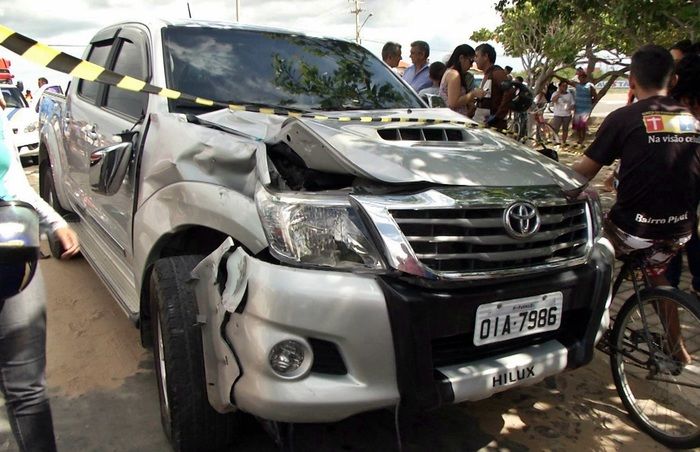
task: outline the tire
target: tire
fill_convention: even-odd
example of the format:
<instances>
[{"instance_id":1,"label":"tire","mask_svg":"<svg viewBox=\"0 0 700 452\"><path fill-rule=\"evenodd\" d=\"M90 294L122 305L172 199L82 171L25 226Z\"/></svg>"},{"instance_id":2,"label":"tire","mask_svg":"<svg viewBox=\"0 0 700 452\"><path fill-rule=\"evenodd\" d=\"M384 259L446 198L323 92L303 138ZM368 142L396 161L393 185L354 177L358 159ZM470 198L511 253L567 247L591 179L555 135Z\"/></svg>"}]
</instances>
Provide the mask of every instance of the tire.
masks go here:
<instances>
[{"instance_id":1,"label":"tire","mask_svg":"<svg viewBox=\"0 0 700 452\"><path fill-rule=\"evenodd\" d=\"M639 305L634 294L625 302L617 315L611 336L611 350L610 361L615 385L622 401L630 416L638 427L660 443L670 448L691 448L700 447L700 308L697 300L678 290L666 288L644 289L640 294L642 309L646 318L652 345L646 340ZM680 321L681 334L692 360L690 364L685 365L673 357L674 348L665 327L669 318L668 309L677 310ZM650 349L654 350L655 359L651 359Z\"/></svg>"},{"instance_id":2,"label":"tire","mask_svg":"<svg viewBox=\"0 0 700 452\"><path fill-rule=\"evenodd\" d=\"M45 161L40 168L40 196L45 201L60 215L63 217L71 213L60 205L56 193L51 167L48 161ZM48 240L51 256L59 260L63 251L61 245L52 234L48 234Z\"/></svg>"},{"instance_id":3,"label":"tire","mask_svg":"<svg viewBox=\"0 0 700 452\"><path fill-rule=\"evenodd\" d=\"M41 164L40 173L40 195L42 199L52 206L54 210L62 216L64 216L71 213L61 206L56 194L55 185L50 164L48 160Z\"/></svg>"},{"instance_id":4,"label":"tire","mask_svg":"<svg viewBox=\"0 0 700 452\"><path fill-rule=\"evenodd\" d=\"M158 260L154 265L150 281L150 297L151 319L154 338L153 356L158 384L162 425L175 451L212 451L224 449L231 444L238 414L219 414L209 404L207 396L201 330L196 324L196 302L193 289L188 283L191 271L203 256L177 256Z\"/></svg>"}]
</instances>

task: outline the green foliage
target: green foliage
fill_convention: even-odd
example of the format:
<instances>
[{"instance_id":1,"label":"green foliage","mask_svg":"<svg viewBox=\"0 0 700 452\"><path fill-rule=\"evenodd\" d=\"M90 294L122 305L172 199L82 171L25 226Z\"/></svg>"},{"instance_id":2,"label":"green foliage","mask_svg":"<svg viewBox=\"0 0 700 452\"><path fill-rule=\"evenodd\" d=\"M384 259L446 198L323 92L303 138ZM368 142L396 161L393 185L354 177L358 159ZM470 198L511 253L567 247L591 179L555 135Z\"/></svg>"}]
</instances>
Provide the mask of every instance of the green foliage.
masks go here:
<instances>
[{"instance_id":1,"label":"green foliage","mask_svg":"<svg viewBox=\"0 0 700 452\"><path fill-rule=\"evenodd\" d=\"M555 72L562 77L571 78L564 70L579 65L584 66L591 76L593 82L606 81L606 86L599 94L598 98L602 97L617 77L623 76L629 70L628 57L641 45L653 42L667 47L682 39L698 40L700 31L700 0L498 0L494 7L501 13L502 23L495 31L496 40L503 45L509 55L520 56L529 75L528 79L537 91ZM612 69L605 72L594 70L600 62Z\"/></svg>"},{"instance_id":2,"label":"green foliage","mask_svg":"<svg viewBox=\"0 0 700 452\"><path fill-rule=\"evenodd\" d=\"M668 46L681 39L698 40L700 31L700 0L536 0L498 0L494 7L501 13L510 8L518 8L528 3L535 9L544 22L560 18L569 24L574 24L582 18L595 26L601 25L606 28L602 31L591 26L591 31L599 32L611 39L618 41L617 51L624 46L628 52L643 44L651 42Z\"/></svg>"},{"instance_id":3,"label":"green foliage","mask_svg":"<svg viewBox=\"0 0 700 452\"><path fill-rule=\"evenodd\" d=\"M471 35L469 39L475 42L482 43L480 42L492 41L497 40L497 36L495 32L491 30L485 28L481 28L481 29L474 31Z\"/></svg>"}]
</instances>

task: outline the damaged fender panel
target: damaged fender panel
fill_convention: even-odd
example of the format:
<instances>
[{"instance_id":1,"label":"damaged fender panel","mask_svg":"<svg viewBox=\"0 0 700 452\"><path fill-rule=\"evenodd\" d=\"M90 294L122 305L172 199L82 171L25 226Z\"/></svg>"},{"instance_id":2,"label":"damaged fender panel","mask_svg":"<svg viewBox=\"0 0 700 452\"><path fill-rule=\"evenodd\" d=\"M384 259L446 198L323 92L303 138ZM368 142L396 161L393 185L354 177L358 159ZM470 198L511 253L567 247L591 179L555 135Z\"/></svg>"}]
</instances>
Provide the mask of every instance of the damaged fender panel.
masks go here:
<instances>
[{"instance_id":1,"label":"damaged fender panel","mask_svg":"<svg viewBox=\"0 0 700 452\"><path fill-rule=\"evenodd\" d=\"M192 275L197 281L195 287L198 311L197 322L201 325L208 399L213 408L222 413L235 410L231 400L231 387L241 373L236 357L222 335L221 328L227 312L234 312L243 299L247 282L247 255L240 246L227 258L226 265L228 277L222 294L217 282L219 265L227 252L235 246L230 236L220 247L201 261L192 271Z\"/></svg>"},{"instance_id":2,"label":"damaged fender panel","mask_svg":"<svg viewBox=\"0 0 700 452\"><path fill-rule=\"evenodd\" d=\"M140 206L163 187L182 181L197 181L223 186L252 198L257 181L256 168L256 152L263 144L255 140L219 130L188 123L183 116L151 114L150 130L144 148L150 151L143 154L142 169L143 179L139 192L138 206Z\"/></svg>"},{"instance_id":3,"label":"damaged fender panel","mask_svg":"<svg viewBox=\"0 0 700 452\"><path fill-rule=\"evenodd\" d=\"M196 218L196 225L223 232L245 246L252 253L257 253L266 247L267 243L254 200L240 193L218 185L194 182L180 182L161 189L138 210L134 218L134 268L143 270L137 274L136 288L141 286L145 271L158 240L182 227L191 226Z\"/></svg>"}]
</instances>

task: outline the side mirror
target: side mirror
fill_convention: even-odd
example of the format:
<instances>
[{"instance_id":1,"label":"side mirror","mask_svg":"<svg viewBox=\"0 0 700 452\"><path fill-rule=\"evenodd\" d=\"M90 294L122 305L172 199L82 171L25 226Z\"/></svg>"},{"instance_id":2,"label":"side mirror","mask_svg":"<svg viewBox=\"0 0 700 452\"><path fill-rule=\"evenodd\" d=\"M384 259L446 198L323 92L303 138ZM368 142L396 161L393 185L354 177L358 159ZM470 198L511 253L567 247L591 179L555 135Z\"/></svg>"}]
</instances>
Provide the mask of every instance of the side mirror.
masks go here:
<instances>
[{"instance_id":1,"label":"side mirror","mask_svg":"<svg viewBox=\"0 0 700 452\"><path fill-rule=\"evenodd\" d=\"M110 196L116 193L119 189L126 175L131 158L132 150L132 142L127 141L93 151L90 156L90 163L89 176L91 188L95 192Z\"/></svg>"},{"instance_id":2,"label":"side mirror","mask_svg":"<svg viewBox=\"0 0 700 452\"><path fill-rule=\"evenodd\" d=\"M428 104L430 108L443 108L447 107L446 103L442 97L438 95L427 94L420 95L424 101Z\"/></svg>"}]
</instances>

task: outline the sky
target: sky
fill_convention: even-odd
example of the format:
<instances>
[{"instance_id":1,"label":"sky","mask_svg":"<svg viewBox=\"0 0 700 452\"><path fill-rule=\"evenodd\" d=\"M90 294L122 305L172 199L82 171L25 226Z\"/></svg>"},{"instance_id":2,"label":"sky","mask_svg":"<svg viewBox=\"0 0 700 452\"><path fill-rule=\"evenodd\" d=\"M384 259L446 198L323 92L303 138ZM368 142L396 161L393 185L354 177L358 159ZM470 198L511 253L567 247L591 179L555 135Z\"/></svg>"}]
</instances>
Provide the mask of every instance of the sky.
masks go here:
<instances>
[{"instance_id":1,"label":"sky","mask_svg":"<svg viewBox=\"0 0 700 452\"><path fill-rule=\"evenodd\" d=\"M54 0L54 9L45 0L20 2L11 0L0 0L0 24L31 38L78 57L82 56L85 46L96 32L106 26L125 20L147 20L151 18L179 19L188 17L188 4L193 18L236 21L236 0L104 0ZM496 0L471 0L467 1L447 0L366 0L361 3L360 23L364 23L361 33L362 45L379 57L384 43L391 40L401 44L403 60L409 63L410 42L417 40L427 41L431 48L431 61L445 60L457 45L465 43L475 46L468 38L474 31L483 27L494 29L501 21L493 6ZM317 36L326 36L350 40L355 38L354 0L239 0L240 23L285 28ZM47 77L51 83L67 84L69 77L36 65L1 47L0 56L11 60L11 71L17 80L23 81L26 89L37 90L36 79L41 76ZM519 59L504 57L502 48L496 45L498 65L512 65L517 71L521 66Z\"/></svg>"}]
</instances>

